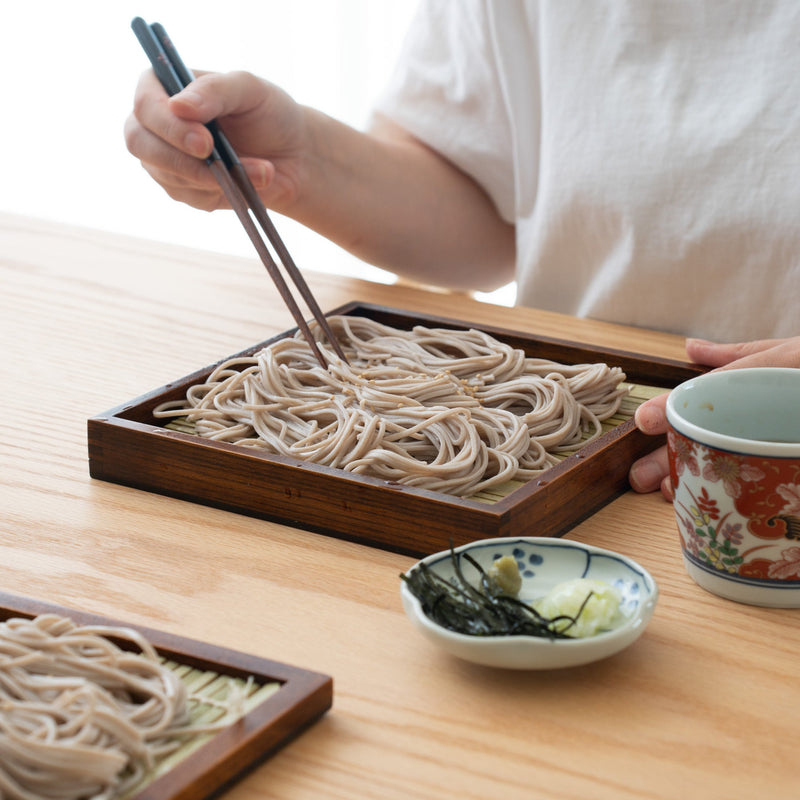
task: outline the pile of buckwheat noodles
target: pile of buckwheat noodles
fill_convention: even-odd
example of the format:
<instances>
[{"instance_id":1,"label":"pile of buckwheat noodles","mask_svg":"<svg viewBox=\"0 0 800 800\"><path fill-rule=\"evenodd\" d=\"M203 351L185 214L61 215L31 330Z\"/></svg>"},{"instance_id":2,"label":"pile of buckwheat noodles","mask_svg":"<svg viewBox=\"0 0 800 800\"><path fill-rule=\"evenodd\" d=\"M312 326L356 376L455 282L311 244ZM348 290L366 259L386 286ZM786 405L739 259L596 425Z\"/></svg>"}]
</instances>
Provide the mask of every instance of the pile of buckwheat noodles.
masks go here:
<instances>
[{"instance_id":1,"label":"pile of buckwheat noodles","mask_svg":"<svg viewBox=\"0 0 800 800\"><path fill-rule=\"evenodd\" d=\"M185 399L164 403L154 411L156 417L187 417L199 435L215 440L262 448L273 453L430 490L466 496L509 480L528 480L556 462L554 454L576 449L602 433L601 421L615 414L626 391L622 370L600 363L569 366L530 357L482 332L418 327L405 332L363 317L333 316L328 320L348 358L349 365L338 359L314 330L330 368L322 369L301 337L281 339L250 357L231 359L219 365L204 383L190 387Z\"/></svg>"},{"instance_id":2,"label":"pile of buckwheat noodles","mask_svg":"<svg viewBox=\"0 0 800 800\"><path fill-rule=\"evenodd\" d=\"M14 618L0 624L0 798L15 800L75 800L80 797L101 800L115 797L137 783L157 759L179 748L185 735L197 735L198 727L189 728L189 699L184 683L168 668L162 665L151 645L140 634L126 628L80 626L58 615L42 615L33 620ZM108 636L130 641L139 652L122 650Z\"/></svg>"}]
</instances>

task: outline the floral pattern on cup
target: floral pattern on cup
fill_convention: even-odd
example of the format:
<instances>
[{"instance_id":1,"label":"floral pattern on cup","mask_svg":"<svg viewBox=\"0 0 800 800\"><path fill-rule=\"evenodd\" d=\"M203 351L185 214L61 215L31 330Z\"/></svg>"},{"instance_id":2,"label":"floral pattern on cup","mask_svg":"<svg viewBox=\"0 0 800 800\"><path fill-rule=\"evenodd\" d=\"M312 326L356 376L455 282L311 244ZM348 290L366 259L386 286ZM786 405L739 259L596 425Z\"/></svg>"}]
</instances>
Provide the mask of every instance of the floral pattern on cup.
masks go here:
<instances>
[{"instance_id":1,"label":"floral pattern on cup","mask_svg":"<svg viewBox=\"0 0 800 800\"><path fill-rule=\"evenodd\" d=\"M800 580L800 466L796 460L738 454L708 447L687 438L672 429L668 432L671 476L675 495L674 507L686 556L707 569L734 574L746 579L773 581ZM694 493L685 478L701 477L706 483Z\"/></svg>"}]
</instances>

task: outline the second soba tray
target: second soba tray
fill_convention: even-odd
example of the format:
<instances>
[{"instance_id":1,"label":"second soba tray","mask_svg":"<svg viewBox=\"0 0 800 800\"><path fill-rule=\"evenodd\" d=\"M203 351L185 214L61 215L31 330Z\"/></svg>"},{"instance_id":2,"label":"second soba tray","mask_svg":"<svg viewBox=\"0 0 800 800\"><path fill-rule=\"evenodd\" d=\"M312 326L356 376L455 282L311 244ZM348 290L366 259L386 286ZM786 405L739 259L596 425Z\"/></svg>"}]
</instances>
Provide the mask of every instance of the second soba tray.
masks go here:
<instances>
[{"instance_id":1,"label":"second soba tray","mask_svg":"<svg viewBox=\"0 0 800 800\"><path fill-rule=\"evenodd\" d=\"M255 448L209 440L153 416L153 409L161 403L184 397L189 386L204 382L216 365L210 366L87 421L91 477L295 526L419 557L481 538L516 536L559 536L627 489L627 472L632 461L663 443L663 439L642 435L635 427L631 415L637 401L672 387L701 372L695 365L524 334L503 329L361 303L350 303L329 313L365 317L404 330L418 325L457 329L477 328L533 357L569 364L602 362L622 368L634 390L625 412L606 425L603 435L533 479L497 495L460 498L264 452ZM251 347L237 356L251 355L276 339ZM275 339L295 334L290 330Z\"/></svg>"},{"instance_id":2,"label":"second soba tray","mask_svg":"<svg viewBox=\"0 0 800 800\"><path fill-rule=\"evenodd\" d=\"M333 681L329 676L256 656L98 615L0 591L0 621L54 615L80 626L100 627L92 633L107 637L115 647L138 652L134 641L126 634L121 641L114 636L132 628L154 647L163 664L181 680L192 695L190 735L193 725L200 727L212 722L221 715L219 705L237 685L240 689L241 716L213 732L191 734L175 752L157 759L136 785L113 797L123 800L208 800L281 748L327 712L333 701ZM102 729L92 720L92 713L102 714L102 708L85 708L86 721L76 719L80 703L75 700L51 733L58 744L52 748L56 756L66 748L64 741L70 737L68 722L79 732ZM35 797L73 797L62 785L42 785L42 792ZM72 755L75 760L97 758L97 744L90 731L85 750ZM85 657L99 664L98 652L85 645ZM119 753L122 747L114 748L114 735L110 735L108 748ZM80 662L73 661L73 675L80 677ZM58 650L53 647L51 664L57 663ZM92 671L86 671L82 678L91 684ZM39 781L47 774L47 767L40 767ZM133 698L141 711L146 700ZM29 640L30 649L39 649ZM36 661L41 679L41 663ZM22 797L22 793L7 796Z\"/></svg>"}]
</instances>

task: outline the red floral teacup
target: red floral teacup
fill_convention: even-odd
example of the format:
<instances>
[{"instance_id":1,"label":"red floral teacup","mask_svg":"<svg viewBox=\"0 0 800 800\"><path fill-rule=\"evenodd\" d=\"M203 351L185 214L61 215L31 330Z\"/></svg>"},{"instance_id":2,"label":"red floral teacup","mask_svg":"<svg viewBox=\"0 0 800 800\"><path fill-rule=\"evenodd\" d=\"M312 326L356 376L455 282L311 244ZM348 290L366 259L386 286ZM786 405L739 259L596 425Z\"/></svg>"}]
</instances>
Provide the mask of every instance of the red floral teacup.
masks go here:
<instances>
[{"instance_id":1,"label":"red floral teacup","mask_svg":"<svg viewBox=\"0 0 800 800\"><path fill-rule=\"evenodd\" d=\"M686 569L698 585L722 597L755 605L779 607L800 607L800 369L753 368L708 373L683 383L671 392L667 402L668 444L671 479L675 493L674 507Z\"/></svg>"}]
</instances>

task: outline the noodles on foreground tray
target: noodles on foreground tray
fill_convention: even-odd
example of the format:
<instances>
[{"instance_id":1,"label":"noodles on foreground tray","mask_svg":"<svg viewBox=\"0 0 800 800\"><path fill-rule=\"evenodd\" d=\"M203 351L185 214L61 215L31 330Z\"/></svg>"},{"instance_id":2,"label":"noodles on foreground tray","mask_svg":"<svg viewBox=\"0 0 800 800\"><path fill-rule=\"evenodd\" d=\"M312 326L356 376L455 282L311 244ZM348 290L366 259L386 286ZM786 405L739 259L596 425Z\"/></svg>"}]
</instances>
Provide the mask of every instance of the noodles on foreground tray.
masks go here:
<instances>
[{"instance_id":1,"label":"noodles on foreground tray","mask_svg":"<svg viewBox=\"0 0 800 800\"><path fill-rule=\"evenodd\" d=\"M220 704L224 718L205 726L190 725L190 710L193 699L182 680L161 662L155 650L140 634L128 628L81 626L66 618L51 614L32 619L12 618L0 624L0 798L68 800L91 797L95 800L116 798L138 784L152 770L158 760L179 749L187 738L217 730L232 721L226 712L237 710L238 698ZM110 638L128 641L137 651L123 650Z\"/></svg>"},{"instance_id":2,"label":"noodles on foreground tray","mask_svg":"<svg viewBox=\"0 0 800 800\"><path fill-rule=\"evenodd\" d=\"M185 399L161 404L153 411L156 417L186 417L198 434L214 440L261 448L270 452L420 488L466 497L511 480L527 481L558 461L558 454L577 449L602 434L601 422L615 413L627 391L622 370L603 364L565 365L530 357L480 331L417 327L410 331L396 329L364 317L334 316L328 320L349 358L349 366L325 349L331 367L323 371L300 337L281 339L249 357L233 358L219 365L204 383L190 388Z\"/></svg>"}]
</instances>

